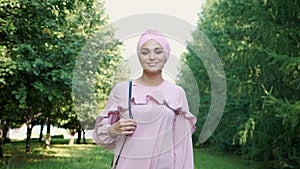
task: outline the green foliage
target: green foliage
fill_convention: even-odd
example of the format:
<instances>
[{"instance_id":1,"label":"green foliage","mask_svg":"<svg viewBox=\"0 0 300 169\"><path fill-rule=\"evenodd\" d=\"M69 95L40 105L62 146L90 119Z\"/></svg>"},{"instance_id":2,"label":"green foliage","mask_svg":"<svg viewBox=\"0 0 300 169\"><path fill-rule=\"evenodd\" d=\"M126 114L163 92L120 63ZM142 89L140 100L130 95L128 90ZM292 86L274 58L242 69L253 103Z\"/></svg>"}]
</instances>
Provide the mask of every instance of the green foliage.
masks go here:
<instances>
[{"instance_id":1,"label":"green foliage","mask_svg":"<svg viewBox=\"0 0 300 169\"><path fill-rule=\"evenodd\" d=\"M10 120L13 127L24 122L24 115L32 119L37 117L36 115L41 113L40 117L50 116L53 124L60 126L67 126L73 128L76 122L78 126L78 121L74 107L72 95L73 73L75 62L90 39L100 35L93 47L96 49L98 56L105 55L103 59L96 63L96 67L100 69L108 70L107 73L99 71L99 75L106 77L105 82L108 82L102 95L108 95L106 90L111 88L110 84L112 80L109 75L115 70L117 63L120 59L119 53L117 52L119 43L113 37L114 30L104 29L108 23L108 17L104 12L103 1L93 1L71 0L61 1L49 0L45 1L29 0L20 1L14 0L1 0L0 7L1 24L0 31L1 38L0 47L0 95L0 106L1 118ZM102 86L100 82L103 78L102 77L96 81ZM96 115L92 113L93 117L92 123Z\"/></svg>"},{"instance_id":2,"label":"green foliage","mask_svg":"<svg viewBox=\"0 0 300 169\"><path fill-rule=\"evenodd\" d=\"M203 10L199 15L198 30L194 32L194 46L199 44L202 40L197 40L197 35L202 32L207 35L214 45L223 63L226 75L227 85L227 96L226 107L220 124L213 137L209 140L211 147L237 153L245 157L265 162L268 168L299 168L300 137L299 133L300 123L299 98L300 82L299 39L300 35L299 8L299 1L291 0L287 2L282 0L268 1L247 1L247 2L228 0L211 1L205 1ZM195 54L190 48L188 53L183 56L186 63L197 78L200 96L209 99L210 95L210 80L203 64L196 60ZM208 100L206 105L199 111L205 114L210 105ZM205 120L205 116L199 116L200 123ZM205 85L207 90L200 86Z\"/></svg>"},{"instance_id":3,"label":"green foliage","mask_svg":"<svg viewBox=\"0 0 300 169\"><path fill-rule=\"evenodd\" d=\"M116 69L120 68L119 66L122 60L119 50L120 43L117 39L113 38L113 34L114 30L109 26L101 28L101 31L95 33L95 35L89 38L82 49L77 58L75 68L73 74L73 82L72 86L76 113L79 121L80 121L83 128L90 129L94 128L95 121L95 117L99 115L100 111L105 107L109 94L113 85L114 77Z\"/></svg>"}]
</instances>

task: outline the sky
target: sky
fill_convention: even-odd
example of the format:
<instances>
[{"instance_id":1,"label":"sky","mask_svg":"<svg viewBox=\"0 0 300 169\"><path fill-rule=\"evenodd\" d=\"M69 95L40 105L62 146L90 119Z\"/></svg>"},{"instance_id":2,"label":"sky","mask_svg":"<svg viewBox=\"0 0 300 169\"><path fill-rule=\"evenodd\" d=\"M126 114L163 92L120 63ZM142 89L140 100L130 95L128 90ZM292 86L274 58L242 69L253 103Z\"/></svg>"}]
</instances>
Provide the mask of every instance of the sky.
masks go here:
<instances>
[{"instance_id":1,"label":"sky","mask_svg":"<svg viewBox=\"0 0 300 169\"><path fill-rule=\"evenodd\" d=\"M185 41L191 38L190 33L194 29L198 19L198 15L203 0L131 0L105 0L105 6L106 12L109 16L112 25L117 28L116 37L124 42L122 55L125 59L130 60L130 65L135 66L138 61L133 59L136 57L136 46L140 33L146 30L147 26L160 31L165 34L168 39L172 49L171 53L173 56L166 65L167 69L168 79L174 79L178 72L174 65L178 66L180 56L185 50ZM139 74L131 74L131 78L135 78ZM134 72L136 70L130 70Z\"/></svg>"},{"instance_id":2,"label":"sky","mask_svg":"<svg viewBox=\"0 0 300 169\"><path fill-rule=\"evenodd\" d=\"M111 21L115 21L124 17L137 14L146 13L160 13L164 14L173 15L182 19L189 22L194 25L197 21L199 11L203 0L147 0L105 0L105 7L110 17Z\"/></svg>"}]
</instances>

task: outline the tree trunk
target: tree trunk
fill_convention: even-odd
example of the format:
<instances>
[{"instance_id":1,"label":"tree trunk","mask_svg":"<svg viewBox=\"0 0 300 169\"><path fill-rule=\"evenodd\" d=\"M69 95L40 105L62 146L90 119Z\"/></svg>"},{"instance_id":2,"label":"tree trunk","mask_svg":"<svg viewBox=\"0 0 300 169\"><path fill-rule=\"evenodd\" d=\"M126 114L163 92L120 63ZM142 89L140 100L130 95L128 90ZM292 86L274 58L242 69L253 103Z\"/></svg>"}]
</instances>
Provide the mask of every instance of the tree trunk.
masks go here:
<instances>
[{"instance_id":1,"label":"tree trunk","mask_svg":"<svg viewBox=\"0 0 300 169\"><path fill-rule=\"evenodd\" d=\"M3 143L3 138L1 135L0 140L0 159L4 158L3 157L3 147L2 149ZM2 132L1 128L0 131L1 132ZM1 134L1 133L0 132L0 134Z\"/></svg>"},{"instance_id":2,"label":"tree trunk","mask_svg":"<svg viewBox=\"0 0 300 169\"><path fill-rule=\"evenodd\" d=\"M8 131L9 133L9 123L6 119L4 122L3 129L3 144L8 143L10 142L9 135Z\"/></svg>"},{"instance_id":3,"label":"tree trunk","mask_svg":"<svg viewBox=\"0 0 300 169\"><path fill-rule=\"evenodd\" d=\"M41 143L42 142L43 134L44 122L42 119L40 122L40 131L39 138L38 142Z\"/></svg>"},{"instance_id":4,"label":"tree trunk","mask_svg":"<svg viewBox=\"0 0 300 169\"><path fill-rule=\"evenodd\" d=\"M26 154L30 153L30 142L31 134L33 126L31 126L32 124L31 123L27 121L26 123L27 129L27 134L26 141L25 152Z\"/></svg>"},{"instance_id":5,"label":"tree trunk","mask_svg":"<svg viewBox=\"0 0 300 169\"><path fill-rule=\"evenodd\" d=\"M82 128L83 134L83 143L86 144L87 144L85 137L85 132L84 128Z\"/></svg>"},{"instance_id":6,"label":"tree trunk","mask_svg":"<svg viewBox=\"0 0 300 169\"><path fill-rule=\"evenodd\" d=\"M74 145L74 138L76 133L76 129L72 130L71 131L71 137L69 141L69 145Z\"/></svg>"},{"instance_id":7,"label":"tree trunk","mask_svg":"<svg viewBox=\"0 0 300 169\"><path fill-rule=\"evenodd\" d=\"M46 117L46 121L47 129L45 143L45 148L48 149L50 148L51 139L50 130L51 122L50 121L50 117Z\"/></svg>"},{"instance_id":8,"label":"tree trunk","mask_svg":"<svg viewBox=\"0 0 300 169\"><path fill-rule=\"evenodd\" d=\"M81 139L82 129L81 125L79 125L78 129L77 133L78 131L78 137L76 143L76 144L80 144Z\"/></svg>"},{"instance_id":9,"label":"tree trunk","mask_svg":"<svg viewBox=\"0 0 300 169\"><path fill-rule=\"evenodd\" d=\"M4 158L3 157L3 147L2 149L3 143L3 133L1 121L0 119L0 159Z\"/></svg>"}]
</instances>

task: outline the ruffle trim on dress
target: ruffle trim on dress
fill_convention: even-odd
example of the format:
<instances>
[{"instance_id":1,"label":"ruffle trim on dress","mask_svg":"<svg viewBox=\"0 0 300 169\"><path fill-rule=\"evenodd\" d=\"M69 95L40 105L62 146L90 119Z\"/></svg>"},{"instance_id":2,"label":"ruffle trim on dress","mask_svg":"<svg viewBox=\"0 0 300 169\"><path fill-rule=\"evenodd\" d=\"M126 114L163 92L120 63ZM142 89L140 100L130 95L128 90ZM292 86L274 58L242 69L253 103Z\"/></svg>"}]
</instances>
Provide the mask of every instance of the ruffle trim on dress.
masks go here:
<instances>
[{"instance_id":1,"label":"ruffle trim on dress","mask_svg":"<svg viewBox=\"0 0 300 169\"><path fill-rule=\"evenodd\" d=\"M196 126L195 126L197 119L197 117L192 114L192 113L185 109L183 105L177 101L172 100L170 101L169 101L165 99L161 99L158 97L157 97L150 95L146 95L144 103L145 103L149 104L147 103L151 100L148 99L152 99L155 102L161 105L165 105L166 106L170 109L176 114L180 116L182 115L184 118L190 121L193 127L192 131L193 133L196 129ZM139 100L134 100L135 102L133 103L141 103L141 101ZM135 99L134 97L133 99Z\"/></svg>"},{"instance_id":2,"label":"ruffle trim on dress","mask_svg":"<svg viewBox=\"0 0 300 169\"><path fill-rule=\"evenodd\" d=\"M132 97L132 101L133 105L144 105L149 104L150 100L160 105L164 105L168 107L170 109L176 114L179 115L183 115L185 119L190 120L194 126L194 128L196 128L195 126L197 119L193 114L188 111L184 109L183 105L182 105L176 101L169 101L165 99L158 96L147 95L144 97ZM103 120L105 118L113 117L114 120L118 115L119 117L119 112L123 111L128 110L128 102L123 102L118 105L114 103L106 109L106 112L99 116L98 117L97 119L100 118L99 120Z\"/></svg>"},{"instance_id":3,"label":"ruffle trim on dress","mask_svg":"<svg viewBox=\"0 0 300 169\"><path fill-rule=\"evenodd\" d=\"M109 106L105 108L105 109L98 117L97 115L96 122L96 123L100 123L103 120L107 118L116 117L120 116L119 115L120 109L119 111L119 106L115 105L117 104L113 104Z\"/></svg>"},{"instance_id":4,"label":"ruffle trim on dress","mask_svg":"<svg viewBox=\"0 0 300 169\"><path fill-rule=\"evenodd\" d=\"M188 111L184 109L183 105L182 105L176 101L170 101L163 99L155 98L154 96L150 95L146 95L146 97L133 97L132 100L135 105L144 105L149 103L150 99L157 103L157 104L161 105L165 105L177 114L182 114L187 118L196 118L193 114Z\"/></svg>"}]
</instances>

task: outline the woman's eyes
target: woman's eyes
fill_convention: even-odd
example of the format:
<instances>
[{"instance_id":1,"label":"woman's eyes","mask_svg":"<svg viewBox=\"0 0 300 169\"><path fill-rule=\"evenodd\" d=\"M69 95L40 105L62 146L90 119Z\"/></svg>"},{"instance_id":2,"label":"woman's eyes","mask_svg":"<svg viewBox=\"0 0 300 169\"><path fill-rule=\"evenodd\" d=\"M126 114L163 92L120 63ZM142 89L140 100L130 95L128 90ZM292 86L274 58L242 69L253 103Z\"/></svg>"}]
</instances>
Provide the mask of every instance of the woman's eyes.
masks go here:
<instances>
[{"instance_id":1,"label":"woman's eyes","mask_svg":"<svg viewBox=\"0 0 300 169\"><path fill-rule=\"evenodd\" d=\"M147 55L151 52L147 51L142 51L141 54L143 55Z\"/></svg>"},{"instance_id":2,"label":"woman's eyes","mask_svg":"<svg viewBox=\"0 0 300 169\"><path fill-rule=\"evenodd\" d=\"M164 52L161 50L157 50L156 49L155 54L162 54Z\"/></svg>"},{"instance_id":3,"label":"woman's eyes","mask_svg":"<svg viewBox=\"0 0 300 169\"><path fill-rule=\"evenodd\" d=\"M159 49L155 50L154 49L154 53L157 55L159 55L163 53L163 50ZM143 55L148 55L152 52L149 50L142 50L141 53Z\"/></svg>"}]
</instances>

